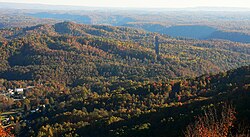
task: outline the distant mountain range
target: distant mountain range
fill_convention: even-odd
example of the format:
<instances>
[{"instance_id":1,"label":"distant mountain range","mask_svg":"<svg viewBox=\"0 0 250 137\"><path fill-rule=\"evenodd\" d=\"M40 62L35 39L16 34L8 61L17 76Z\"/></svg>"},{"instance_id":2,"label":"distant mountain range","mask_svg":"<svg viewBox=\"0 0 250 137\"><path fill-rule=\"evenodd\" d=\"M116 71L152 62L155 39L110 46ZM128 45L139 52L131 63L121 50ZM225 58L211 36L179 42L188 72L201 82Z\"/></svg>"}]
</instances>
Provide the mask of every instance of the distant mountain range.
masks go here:
<instances>
[{"instance_id":1,"label":"distant mountain range","mask_svg":"<svg viewBox=\"0 0 250 137\"><path fill-rule=\"evenodd\" d=\"M193 11L250 11L250 8L229 7L200 7L182 8L130 8L112 7L93 7L83 6L65 5L54 5L46 4L28 3L16 3L0 2L0 8L11 9L23 9L48 10L106 10L104 9L122 10L120 9L126 10L130 9L131 10L140 10L159 11L176 11L180 10Z\"/></svg>"},{"instance_id":2,"label":"distant mountain range","mask_svg":"<svg viewBox=\"0 0 250 137\"><path fill-rule=\"evenodd\" d=\"M0 3L0 9L1 13L0 28L21 27L32 26L40 24L53 24L58 22L67 21L75 22L80 24L99 25L103 25L120 26L131 27L151 32L154 32L175 37L179 37L197 39L205 40L216 39L230 40L236 42L250 43L250 9L244 8L234 8L212 7L201 7L173 9L152 9L130 8L110 8L75 6L55 5L37 4L15 3Z\"/></svg>"}]
</instances>

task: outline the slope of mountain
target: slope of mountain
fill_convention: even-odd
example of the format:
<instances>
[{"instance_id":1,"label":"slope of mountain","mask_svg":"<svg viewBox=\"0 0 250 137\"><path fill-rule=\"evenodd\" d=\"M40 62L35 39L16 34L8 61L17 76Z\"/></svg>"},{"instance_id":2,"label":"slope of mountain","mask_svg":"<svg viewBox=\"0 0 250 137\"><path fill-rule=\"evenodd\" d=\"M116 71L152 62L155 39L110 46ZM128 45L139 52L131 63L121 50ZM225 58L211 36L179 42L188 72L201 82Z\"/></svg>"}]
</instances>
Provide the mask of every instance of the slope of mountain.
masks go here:
<instances>
[{"instance_id":1,"label":"slope of mountain","mask_svg":"<svg viewBox=\"0 0 250 137\"><path fill-rule=\"evenodd\" d=\"M250 35L245 33L239 32L230 32L230 30L226 31L219 30L213 27L211 27L208 25L189 25L169 26L165 26L160 24L144 23L128 23L130 24L126 24L123 26L138 28L146 30L151 32L155 32L172 36L173 37L183 37L188 38L205 40L216 39L231 40L229 41L237 42L250 43L249 38L250 40Z\"/></svg>"},{"instance_id":2,"label":"slope of mountain","mask_svg":"<svg viewBox=\"0 0 250 137\"><path fill-rule=\"evenodd\" d=\"M51 13L43 13L27 14L38 18L51 19L57 19L69 21L74 21L78 23L89 24L108 24L114 26L124 26L131 27L139 29L144 29L142 30L153 32L169 35L173 37L183 37L202 40L207 39L220 39L229 40L235 42L250 43L249 40L250 36L248 32L247 26L243 31L241 28L236 29L235 26L227 26L230 28L225 28L218 22L214 24L210 24L206 22L202 23L186 23L190 25L185 25L184 21L179 23L174 23L178 25L174 25L172 23L168 23L156 22L152 20L142 19L136 16L132 17L125 15L127 14L120 13L120 15L111 15L106 18L101 15L103 14L98 12L94 14L92 13L80 15L76 13L69 14ZM148 16L152 16L152 15L148 13ZM163 18L160 15L159 18ZM245 25L248 25L247 21ZM108 12L104 14L109 14ZM225 17L225 21L226 19L228 17Z\"/></svg>"},{"instance_id":3,"label":"slope of mountain","mask_svg":"<svg viewBox=\"0 0 250 137\"><path fill-rule=\"evenodd\" d=\"M250 43L250 35L242 33L236 32L228 32L216 31L214 32L205 38L208 39L223 39L232 41L239 42Z\"/></svg>"},{"instance_id":4,"label":"slope of mountain","mask_svg":"<svg viewBox=\"0 0 250 137\"><path fill-rule=\"evenodd\" d=\"M166 34L175 37L183 37L203 40L206 39L222 39L237 42L249 43L250 32L249 11L243 11L237 12L233 10L231 11L211 10L202 10L198 8L200 10L199 14L196 10L184 9L184 11L177 9L168 10L144 9L127 9L105 8L74 7L68 7L76 10L61 9L61 6L54 6L55 10L44 10L52 6L46 5L40 5L40 8L33 8L39 5L16 4L18 5L7 3L1 3L0 16L0 28L22 27L33 26L39 24L51 24L64 21L73 21L78 23L96 25L102 24L114 26L128 26L156 33ZM20 7L27 7L30 7L23 9ZM4 6L9 7L5 9Z\"/></svg>"},{"instance_id":5,"label":"slope of mountain","mask_svg":"<svg viewBox=\"0 0 250 137\"><path fill-rule=\"evenodd\" d=\"M89 78L100 78L111 79L114 77L136 80L143 80L145 79L152 80L181 77L195 76L210 72L215 73L224 70L235 68L250 64L249 44L242 44L223 41L203 41L183 39L176 39L160 35L160 57L155 54L153 42L154 36L159 34L143 32L145 31L122 27L116 27L97 25L81 25L68 22L64 22L53 25L40 25L32 27L23 28L5 29L0 31L0 37L2 37L1 48L1 68L0 77L11 80L26 79L26 80L35 79L57 80L75 85L88 81Z\"/></svg>"},{"instance_id":6,"label":"slope of mountain","mask_svg":"<svg viewBox=\"0 0 250 137\"><path fill-rule=\"evenodd\" d=\"M250 15L249 9L226 9L218 8L170 9L143 9L99 8L72 6L56 6L36 4L17 4L0 2L0 136L27 136L50 137L56 136L69 137L77 136L96 137L149 137L182 136L191 137L196 129L201 136L220 136L249 136L250 130L250 43ZM212 131L201 123L205 120L205 124L216 129ZM159 53L156 40L157 36L159 40ZM224 114L227 106L230 110ZM225 116L230 119L225 121ZM202 116L209 118L204 120Z\"/></svg>"},{"instance_id":7,"label":"slope of mountain","mask_svg":"<svg viewBox=\"0 0 250 137\"><path fill-rule=\"evenodd\" d=\"M30 133L41 135L55 135L60 136L73 135L88 136L92 137L113 136L157 136L161 137L168 136L184 136L185 127L194 121L196 116L201 115L208 108L216 107L219 113L221 104L225 103L231 103L236 109L236 121L234 121L235 126L239 123L243 122L247 124L245 128L249 129L249 109L250 88L249 84L250 66L246 66L238 69L214 75L206 75L192 79L154 83L131 83L127 88L125 83L121 84L118 89L103 92L98 94L83 87L79 87L71 89L69 94L64 94L54 100L56 103L45 109L39 112L28 115L25 119L28 121L33 121L31 125L33 132ZM232 129L235 134L236 129Z\"/></svg>"},{"instance_id":8,"label":"slope of mountain","mask_svg":"<svg viewBox=\"0 0 250 137\"><path fill-rule=\"evenodd\" d=\"M0 29L0 90L4 93L0 97L0 103L2 111L12 111L6 115L13 114L11 123L15 123L15 133L20 136L91 136L167 136L183 136L182 132L188 124L194 120L194 116L202 113L203 109L212 105L219 106L221 102L232 102L237 111L237 122L248 121L249 107L249 85L250 45L219 40L207 41L178 38L174 38L159 34L146 32L142 30L124 27L117 27L101 25L82 25L70 22L64 22L51 25L38 25L33 27ZM157 35L159 37L160 47L160 54L156 56L153 38ZM24 93L18 93L5 96L5 93L19 88L25 90Z\"/></svg>"},{"instance_id":9,"label":"slope of mountain","mask_svg":"<svg viewBox=\"0 0 250 137\"><path fill-rule=\"evenodd\" d=\"M41 24L53 24L58 22L60 22L53 19L48 19L37 18L25 15L22 10L3 9L0 6L0 29L6 28L21 27L33 26Z\"/></svg>"}]
</instances>

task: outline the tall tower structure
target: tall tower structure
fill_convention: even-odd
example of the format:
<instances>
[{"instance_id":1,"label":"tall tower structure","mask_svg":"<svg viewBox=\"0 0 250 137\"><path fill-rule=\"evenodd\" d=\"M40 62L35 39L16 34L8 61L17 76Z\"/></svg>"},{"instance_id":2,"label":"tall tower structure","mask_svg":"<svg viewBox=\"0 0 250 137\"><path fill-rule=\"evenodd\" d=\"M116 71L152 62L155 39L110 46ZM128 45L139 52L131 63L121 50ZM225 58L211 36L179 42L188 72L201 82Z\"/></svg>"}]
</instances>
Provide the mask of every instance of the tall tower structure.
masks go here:
<instances>
[{"instance_id":1,"label":"tall tower structure","mask_svg":"<svg viewBox=\"0 0 250 137\"><path fill-rule=\"evenodd\" d=\"M154 42L155 48L155 52L158 57L159 55L159 37L157 36L155 36L155 41Z\"/></svg>"}]
</instances>

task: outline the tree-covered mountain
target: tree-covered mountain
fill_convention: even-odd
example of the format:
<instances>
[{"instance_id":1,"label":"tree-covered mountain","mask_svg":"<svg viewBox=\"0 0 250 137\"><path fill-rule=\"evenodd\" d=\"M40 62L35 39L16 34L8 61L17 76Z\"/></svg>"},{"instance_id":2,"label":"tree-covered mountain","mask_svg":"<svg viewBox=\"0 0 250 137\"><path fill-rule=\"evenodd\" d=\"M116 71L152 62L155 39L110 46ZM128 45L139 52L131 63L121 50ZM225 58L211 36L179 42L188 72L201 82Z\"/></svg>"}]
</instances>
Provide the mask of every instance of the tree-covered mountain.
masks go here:
<instances>
[{"instance_id":1,"label":"tree-covered mountain","mask_svg":"<svg viewBox=\"0 0 250 137\"><path fill-rule=\"evenodd\" d=\"M7 124L14 129L9 131L18 136L88 136L92 137L101 136L185 136L184 132L187 126L195 120L194 116L202 115L203 111L214 106L218 108L226 102L232 104L236 109L236 120L232 121L235 126L242 121L249 121L249 84L250 44L245 44L219 40L206 41L180 38L174 38L156 33L150 33L142 30L124 27L117 27L101 25L83 25L70 22L63 22L52 25L48 24L22 28L0 29L0 89L1 93L0 100L2 124ZM158 56L155 51L155 36L159 37L160 49ZM234 135L238 134L238 129L229 125L227 132Z\"/></svg>"},{"instance_id":2,"label":"tree-covered mountain","mask_svg":"<svg viewBox=\"0 0 250 137\"><path fill-rule=\"evenodd\" d=\"M148 33L144 31L123 27L115 27L99 25L82 25L69 22L64 22L53 25L40 25L32 27L20 28L4 29L0 31L1 43L1 66L0 77L11 80L40 80L57 80L69 84L76 85L97 80L106 81L113 79L124 79L144 81L145 80L159 80L168 78L185 77L192 77L207 73L215 73L250 64L249 45L224 41L204 41L184 39L177 39L153 33ZM154 35L159 35L160 39L160 56L157 57L154 50Z\"/></svg>"},{"instance_id":3,"label":"tree-covered mountain","mask_svg":"<svg viewBox=\"0 0 250 137\"><path fill-rule=\"evenodd\" d=\"M226 30L219 30L219 29L212 26L206 25L195 25L189 24L191 25L185 25L169 26L163 25L159 23L129 23L124 25L124 26L138 28L143 29L147 31L159 33L169 35L173 37L182 37L195 39L206 40L216 39L229 40L235 42L237 42L250 43L250 35L247 33L234 31Z\"/></svg>"},{"instance_id":4,"label":"tree-covered mountain","mask_svg":"<svg viewBox=\"0 0 250 137\"><path fill-rule=\"evenodd\" d=\"M21 103L20 108L24 107L24 115L18 121L23 132L19 132L19 136L88 136L93 137L112 136L163 136L187 136L186 132L186 127L197 119L207 111L216 109L217 112L209 116L219 118L215 115L220 113L225 103L230 103L235 108L234 119L232 119L232 125L228 126L227 134L234 135L241 135L246 136L249 130L249 99L250 95L249 83L250 67L248 66L213 75L205 75L195 78L179 80L173 80L157 82L143 82L129 81L117 84L116 82L108 83L93 82L92 88L87 85L83 85L75 87L67 87L59 82L14 81L1 80L0 84L7 88L15 86L23 86L32 84L36 87L25 94L27 98ZM18 107L17 102L12 105L12 109ZM36 109L37 107L39 111L32 111Z\"/></svg>"},{"instance_id":5,"label":"tree-covered mountain","mask_svg":"<svg viewBox=\"0 0 250 137\"><path fill-rule=\"evenodd\" d=\"M10 8L4 9L0 9L0 28L23 27L30 26L34 26L38 24L50 24L65 21L73 21L80 24L101 25L99 24L114 26L127 26L147 31L169 35L173 37L184 37L203 40L206 39L220 39L229 40L235 42L240 42L249 43L250 31L249 11L240 9L230 11L229 8L222 12L222 8L217 9L209 8L190 10L192 9L173 9L169 10L163 9L126 9L106 8L70 7L61 9L62 7L55 11L58 7L52 10L46 10L42 7L52 7L48 5L40 5L18 4L15 6L6 6L10 3L2 3L0 8L5 6ZM27 7L30 7L23 9L20 7ZM76 10L68 10L72 8Z\"/></svg>"}]
</instances>

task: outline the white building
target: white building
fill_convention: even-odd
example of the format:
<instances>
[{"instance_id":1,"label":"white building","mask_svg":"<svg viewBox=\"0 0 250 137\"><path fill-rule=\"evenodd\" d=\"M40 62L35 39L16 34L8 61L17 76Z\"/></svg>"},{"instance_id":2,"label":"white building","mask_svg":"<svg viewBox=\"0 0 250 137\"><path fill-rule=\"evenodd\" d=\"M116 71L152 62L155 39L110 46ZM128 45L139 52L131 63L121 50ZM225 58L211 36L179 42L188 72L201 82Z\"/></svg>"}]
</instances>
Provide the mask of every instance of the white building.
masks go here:
<instances>
[{"instance_id":1,"label":"white building","mask_svg":"<svg viewBox=\"0 0 250 137\"><path fill-rule=\"evenodd\" d=\"M15 91L16 92L19 94L23 94L24 93L24 89L22 88L16 88Z\"/></svg>"}]
</instances>

